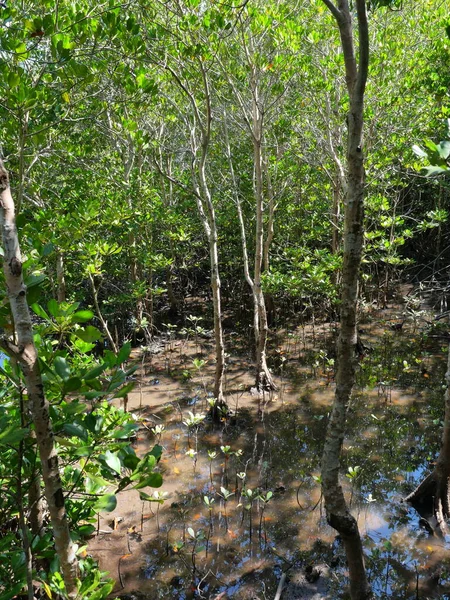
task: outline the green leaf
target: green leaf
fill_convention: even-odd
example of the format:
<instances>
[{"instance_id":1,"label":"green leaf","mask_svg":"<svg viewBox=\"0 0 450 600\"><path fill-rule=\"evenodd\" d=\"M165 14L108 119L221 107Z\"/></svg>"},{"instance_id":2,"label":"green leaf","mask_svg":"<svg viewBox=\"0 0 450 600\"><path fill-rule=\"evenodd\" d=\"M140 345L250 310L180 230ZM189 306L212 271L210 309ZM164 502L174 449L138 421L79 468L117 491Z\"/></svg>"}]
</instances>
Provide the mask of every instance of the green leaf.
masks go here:
<instances>
[{"instance_id":1,"label":"green leaf","mask_svg":"<svg viewBox=\"0 0 450 600\"><path fill-rule=\"evenodd\" d=\"M141 481L136 485L135 484L135 489L140 489L144 487L152 487L157 488L162 486L163 480L162 475L159 473L152 473L152 474Z\"/></svg>"},{"instance_id":2,"label":"green leaf","mask_svg":"<svg viewBox=\"0 0 450 600\"><path fill-rule=\"evenodd\" d=\"M103 600L107 598L113 589L115 584L114 582L109 582L104 584L98 589L93 593L89 595L89 600Z\"/></svg>"},{"instance_id":3,"label":"green leaf","mask_svg":"<svg viewBox=\"0 0 450 600\"><path fill-rule=\"evenodd\" d=\"M128 377L135 373L138 370L139 366L140 365L135 365L129 369L125 371L125 376Z\"/></svg>"},{"instance_id":4,"label":"green leaf","mask_svg":"<svg viewBox=\"0 0 450 600\"><path fill-rule=\"evenodd\" d=\"M54 361L54 369L57 374L61 379L65 380L69 379L70 375L70 368L67 363L66 358L61 356L57 356Z\"/></svg>"},{"instance_id":5,"label":"green leaf","mask_svg":"<svg viewBox=\"0 0 450 600\"><path fill-rule=\"evenodd\" d=\"M117 356L117 365L120 365L128 359L130 355L131 351L131 344L132 343L128 342L127 343L123 345L119 352Z\"/></svg>"},{"instance_id":6,"label":"green leaf","mask_svg":"<svg viewBox=\"0 0 450 600\"><path fill-rule=\"evenodd\" d=\"M65 418L66 417L70 415L80 414L81 413L86 412L87 408L87 405L83 403L78 402L78 400L73 400L75 401L61 403L64 411Z\"/></svg>"},{"instance_id":7,"label":"green leaf","mask_svg":"<svg viewBox=\"0 0 450 600\"><path fill-rule=\"evenodd\" d=\"M98 512L104 511L109 512L113 511L116 507L117 503L117 497L113 494L106 494L99 497L95 503L93 509Z\"/></svg>"},{"instance_id":8,"label":"green leaf","mask_svg":"<svg viewBox=\"0 0 450 600\"><path fill-rule=\"evenodd\" d=\"M109 486L110 482L102 477L93 474L89 474L86 478L86 486L88 493L96 493L92 491L94 488L98 490L99 489Z\"/></svg>"},{"instance_id":9,"label":"green leaf","mask_svg":"<svg viewBox=\"0 0 450 600\"><path fill-rule=\"evenodd\" d=\"M150 456L154 456L157 463L161 459L163 448L161 445L156 444L152 449L149 454Z\"/></svg>"},{"instance_id":10,"label":"green leaf","mask_svg":"<svg viewBox=\"0 0 450 600\"><path fill-rule=\"evenodd\" d=\"M76 377L70 377L69 379L65 380L63 387L63 393L66 394L80 389L82 385L82 381L80 378Z\"/></svg>"},{"instance_id":11,"label":"green leaf","mask_svg":"<svg viewBox=\"0 0 450 600\"><path fill-rule=\"evenodd\" d=\"M86 381L95 379L106 370L107 366L104 362L103 364L97 366L92 369L86 373L82 378Z\"/></svg>"},{"instance_id":12,"label":"green leaf","mask_svg":"<svg viewBox=\"0 0 450 600\"><path fill-rule=\"evenodd\" d=\"M20 76L16 73L12 71L10 71L8 75L7 82L8 80L8 86L12 89L16 88L19 84L20 82Z\"/></svg>"},{"instance_id":13,"label":"green leaf","mask_svg":"<svg viewBox=\"0 0 450 600\"><path fill-rule=\"evenodd\" d=\"M42 293L42 289L40 286L36 285L31 287L27 287L27 302L29 305L34 304L39 300Z\"/></svg>"},{"instance_id":14,"label":"green leaf","mask_svg":"<svg viewBox=\"0 0 450 600\"><path fill-rule=\"evenodd\" d=\"M106 394L107 396L107 392L97 391L93 391L89 392L86 392L84 395L87 400L94 400L105 396Z\"/></svg>"},{"instance_id":15,"label":"green leaf","mask_svg":"<svg viewBox=\"0 0 450 600\"><path fill-rule=\"evenodd\" d=\"M71 450L71 454L73 451L73 455L77 457L84 457L89 456L92 452L92 447L90 446L83 446L76 448L73 450Z\"/></svg>"},{"instance_id":16,"label":"green leaf","mask_svg":"<svg viewBox=\"0 0 450 600\"><path fill-rule=\"evenodd\" d=\"M78 534L84 537L88 537L93 534L96 530L95 526L91 524L84 524L86 525L81 525L77 530ZM89 597L92 598L92 596Z\"/></svg>"},{"instance_id":17,"label":"green leaf","mask_svg":"<svg viewBox=\"0 0 450 600\"><path fill-rule=\"evenodd\" d=\"M116 494L123 490L126 487L131 483L131 481L130 477L126 476L120 480L119 484L115 492Z\"/></svg>"},{"instance_id":18,"label":"green leaf","mask_svg":"<svg viewBox=\"0 0 450 600\"><path fill-rule=\"evenodd\" d=\"M157 461L155 457L148 452L139 462L135 470L131 476L131 479L134 481L139 479L143 475L147 474L153 470L156 465Z\"/></svg>"},{"instance_id":19,"label":"green leaf","mask_svg":"<svg viewBox=\"0 0 450 600\"><path fill-rule=\"evenodd\" d=\"M47 308L51 316L55 317L55 318L61 315L61 313L58 302L54 299L52 299L47 303Z\"/></svg>"},{"instance_id":20,"label":"green leaf","mask_svg":"<svg viewBox=\"0 0 450 600\"><path fill-rule=\"evenodd\" d=\"M67 434L73 437L77 437L83 440L83 441L87 441L88 437L88 432L84 427L77 423L64 423L63 429Z\"/></svg>"},{"instance_id":21,"label":"green leaf","mask_svg":"<svg viewBox=\"0 0 450 600\"><path fill-rule=\"evenodd\" d=\"M54 249L54 244L50 242L51 243L48 243L43 246L41 254L43 258L44 258L50 254Z\"/></svg>"},{"instance_id":22,"label":"green leaf","mask_svg":"<svg viewBox=\"0 0 450 600\"><path fill-rule=\"evenodd\" d=\"M119 474L120 474L121 470L121 462L117 454L115 454L108 450L108 451L105 452L104 458L107 465L113 470Z\"/></svg>"},{"instance_id":23,"label":"green leaf","mask_svg":"<svg viewBox=\"0 0 450 600\"><path fill-rule=\"evenodd\" d=\"M412 148L413 151L418 157L423 158L427 158L428 155L427 154L424 150L417 145L413 145Z\"/></svg>"},{"instance_id":24,"label":"green leaf","mask_svg":"<svg viewBox=\"0 0 450 600\"><path fill-rule=\"evenodd\" d=\"M115 439L126 439L133 435L139 427L136 424L132 423L127 423L121 428L115 431L111 436ZM135 465L131 468L135 468L136 465ZM128 465L124 465L127 466L128 468Z\"/></svg>"},{"instance_id":25,"label":"green leaf","mask_svg":"<svg viewBox=\"0 0 450 600\"><path fill-rule=\"evenodd\" d=\"M90 413L84 418L84 423L87 429L92 433L98 433L101 431L104 421L103 415L96 414Z\"/></svg>"},{"instance_id":26,"label":"green leaf","mask_svg":"<svg viewBox=\"0 0 450 600\"><path fill-rule=\"evenodd\" d=\"M424 167L421 171L422 174L428 177L436 175L440 175L444 173L448 173L448 169L443 167L435 166L426 166L428 167Z\"/></svg>"},{"instance_id":27,"label":"green leaf","mask_svg":"<svg viewBox=\"0 0 450 600\"><path fill-rule=\"evenodd\" d=\"M39 305L37 304L33 304L32 306L31 304L31 308L36 315L43 319L50 322L50 318L43 308Z\"/></svg>"},{"instance_id":28,"label":"green leaf","mask_svg":"<svg viewBox=\"0 0 450 600\"><path fill-rule=\"evenodd\" d=\"M438 152L438 148L436 144L431 140L425 140L424 143L427 148L433 152Z\"/></svg>"},{"instance_id":29,"label":"green leaf","mask_svg":"<svg viewBox=\"0 0 450 600\"><path fill-rule=\"evenodd\" d=\"M22 56L19 57L21 58L19 59L24 60L27 56L27 49L25 43L21 42L19 42L15 49L15 53Z\"/></svg>"},{"instance_id":30,"label":"green leaf","mask_svg":"<svg viewBox=\"0 0 450 600\"><path fill-rule=\"evenodd\" d=\"M114 393L114 397L117 398L124 398L128 393L132 391L135 385L135 383L134 382L130 382L123 387L118 391Z\"/></svg>"},{"instance_id":31,"label":"green leaf","mask_svg":"<svg viewBox=\"0 0 450 600\"><path fill-rule=\"evenodd\" d=\"M102 339L102 334L96 327L89 325L84 329L76 330L75 335L85 342L89 342L91 343Z\"/></svg>"},{"instance_id":32,"label":"green leaf","mask_svg":"<svg viewBox=\"0 0 450 600\"><path fill-rule=\"evenodd\" d=\"M19 428L15 425L11 425L0 433L0 445L7 445L14 444L20 441L26 437L29 433L29 429L23 429Z\"/></svg>"},{"instance_id":33,"label":"green leaf","mask_svg":"<svg viewBox=\"0 0 450 600\"><path fill-rule=\"evenodd\" d=\"M99 392L101 392L103 389L102 383L97 379L86 379L85 382L88 387Z\"/></svg>"},{"instance_id":34,"label":"green leaf","mask_svg":"<svg viewBox=\"0 0 450 600\"><path fill-rule=\"evenodd\" d=\"M129 469L134 470L135 470L140 461L138 457L134 454L128 454L124 457L123 462L124 466Z\"/></svg>"},{"instance_id":35,"label":"green leaf","mask_svg":"<svg viewBox=\"0 0 450 600\"><path fill-rule=\"evenodd\" d=\"M163 504L165 500L164 498L158 498L154 496L147 494L146 492L140 491L139 494L140 498L142 501L155 502L161 504Z\"/></svg>"},{"instance_id":36,"label":"green leaf","mask_svg":"<svg viewBox=\"0 0 450 600\"><path fill-rule=\"evenodd\" d=\"M450 141L441 141L437 148L438 153L441 158L445 160L449 157L450 153Z\"/></svg>"},{"instance_id":37,"label":"green leaf","mask_svg":"<svg viewBox=\"0 0 450 600\"><path fill-rule=\"evenodd\" d=\"M94 313L92 311L88 310L82 310L74 313L71 318L71 322L74 323L84 323L90 320L94 317Z\"/></svg>"},{"instance_id":38,"label":"green leaf","mask_svg":"<svg viewBox=\"0 0 450 600\"><path fill-rule=\"evenodd\" d=\"M46 280L46 276L43 274L33 274L33 273L24 277L24 282L27 287L27 288L31 288L35 286L39 286L42 282Z\"/></svg>"},{"instance_id":39,"label":"green leaf","mask_svg":"<svg viewBox=\"0 0 450 600\"><path fill-rule=\"evenodd\" d=\"M15 585L10 589L0 594L0 600L11 600L12 598L16 598L16 597L21 591L25 585L26 583L25 577L24 576L23 580Z\"/></svg>"}]
</instances>

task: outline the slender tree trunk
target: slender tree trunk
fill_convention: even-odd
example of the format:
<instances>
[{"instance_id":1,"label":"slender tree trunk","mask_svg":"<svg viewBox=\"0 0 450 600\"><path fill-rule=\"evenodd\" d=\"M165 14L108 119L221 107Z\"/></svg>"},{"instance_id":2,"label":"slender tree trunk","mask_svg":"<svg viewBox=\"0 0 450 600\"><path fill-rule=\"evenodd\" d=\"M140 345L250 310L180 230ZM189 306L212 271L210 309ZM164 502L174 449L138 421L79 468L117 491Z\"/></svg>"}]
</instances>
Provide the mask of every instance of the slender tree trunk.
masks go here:
<instances>
[{"instance_id":1,"label":"slender tree trunk","mask_svg":"<svg viewBox=\"0 0 450 600\"><path fill-rule=\"evenodd\" d=\"M247 243L247 238L246 231L242 209L241 201L238 188L233 164L229 140L226 113L224 113L224 129L226 150L235 197L236 206L238 215L239 226L241 237L243 260L244 277L251 290L252 294L254 310L254 333L255 341L259 339L259 317L257 308L257 299L255 293L255 287L254 282L250 274L250 270Z\"/></svg>"},{"instance_id":2,"label":"slender tree trunk","mask_svg":"<svg viewBox=\"0 0 450 600\"><path fill-rule=\"evenodd\" d=\"M270 268L270 250L274 236L274 225L276 205L274 193L267 158L263 163L266 183L267 187L268 203L267 233L263 245L263 272L269 273ZM275 302L272 294L267 291L264 295L268 325L271 326L275 321L276 315Z\"/></svg>"},{"instance_id":3,"label":"slender tree trunk","mask_svg":"<svg viewBox=\"0 0 450 600\"><path fill-rule=\"evenodd\" d=\"M270 389L275 390L276 386L267 365L266 350L268 331L267 315L261 278L263 262L264 238L264 225L263 220L264 208L262 151L263 116L261 111L257 78L255 66L251 66L251 80L253 115L253 142L256 213L254 272L254 288L255 312L257 312L258 328L255 332L256 352L256 387L260 389Z\"/></svg>"},{"instance_id":4,"label":"slender tree trunk","mask_svg":"<svg viewBox=\"0 0 450 600\"><path fill-rule=\"evenodd\" d=\"M13 356L22 365L35 430L45 488L45 493L55 540L55 545L68 595L73 599L76 595L77 560L70 536L58 464L58 458L55 447L49 411L49 404L45 397L36 348L34 344L30 315L26 299L26 288L23 281L21 255L15 221L14 205L10 190L8 174L0 159L0 217L2 232L4 256L4 271L6 284L17 336L17 345L3 337L0 343L8 354Z\"/></svg>"},{"instance_id":5,"label":"slender tree trunk","mask_svg":"<svg viewBox=\"0 0 450 600\"><path fill-rule=\"evenodd\" d=\"M222 324L221 297L221 285L219 273L218 250L218 239L215 212L206 178L205 167L207 153L209 142L209 135L207 141L203 139L202 155L198 169L200 184L200 194L198 194L199 199L203 199L206 210L202 207L205 218L203 222L205 231L209 242L210 266L212 295L213 299L214 331L216 358L216 364L214 386L214 396L216 400L216 410L224 408L226 405L223 392L223 380L225 364L225 355ZM218 415L214 415L216 419Z\"/></svg>"},{"instance_id":6,"label":"slender tree trunk","mask_svg":"<svg viewBox=\"0 0 450 600\"><path fill-rule=\"evenodd\" d=\"M97 315L101 323L104 332L107 338L113 352L118 353L118 347L112 336L107 323L102 314L98 300L98 290L95 283L93 275L89 272L89 279L91 284L91 288L93 295L93 300Z\"/></svg>"},{"instance_id":7,"label":"slender tree trunk","mask_svg":"<svg viewBox=\"0 0 450 600\"><path fill-rule=\"evenodd\" d=\"M214 205L206 175L206 167L211 137L212 112L210 87L207 70L203 61L199 59L195 62L201 76L201 89L202 105L200 110L197 94L193 92L188 83L183 81L175 70L168 65L164 66L170 73L177 84L190 103L193 114L193 123L189 119L185 119L190 126L190 139L192 160L191 165L192 185L200 217L209 244L211 286L213 299L215 351L216 363L214 388L215 406L212 412L213 419L217 421L221 413L226 411L227 406L223 391L223 382L225 363L225 355L222 322L220 280L219 274L217 225ZM169 180L173 180L169 175Z\"/></svg>"},{"instance_id":8,"label":"slender tree trunk","mask_svg":"<svg viewBox=\"0 0 450 600\"><path fill-rule=\"evenodd\" d=\"M168 228L170 255L170 262L167 268L167 279L166 283L167 287L167 291L170 307L170 316L177 316L178 312L178 302L174 293L174 288L173 284L174 278L174 271L176 263L176 254L174 247L172 232L172 226L169 222ZM160 183L162 194L163 203L167 210L171 210L173 205L173 184L171 180L172 176L172 164L171 159L167 159L167 173L169 177L168 186L168 192L167 192L164 178L162 172L160 172ZM160 164L163 165L162 154L160 150Z\"/></svg>"},{"instance_id":9,"label":"slender tree trunk","mask_svg":"<svg viewBox=\"0 0 450 600\"><path fill-rule=\"evenodd\" d=\"M356 61L354 48L351 13L347 0L339 0L337 7L329 0L323 0L335 17L339 27L346 71L346 79L350 100L348 119L347 163L347 182L344 225L344 251L341 290L341 327L337 347L336 393L326 435L322 460L322 486L328 523L339 532L344 543L349 568L350 582L350 592L352 600L367 600L371 594L366 574L362 544L356 519L351 515L339 480L341 450L345 435L347 410L355 380L355 368L357 337L357 314L358 280L364 237L364 193L365 181L362 145L363 119L363 101L368 69L369 46L365 0L356 0L359 30L359 67Z\"/></svg>"},{"instance_id":10,"label":"slender tree trunk","mask_svg":"<svg viewBox=\"0 0 450 600\"><path fill-rule=\"evenodd\" d=\"M220 290L221 288L218 265L217 238L217 233L215 228L211 235L210 244L211 272L211 283L213 300L214 324L214 330L216 353L216 365L214 387L214 396L217 400L217 404L221 407L224 406L223 383L223 378L225 363L225 358L223 336L221 317L222 313L221 308L221 295Z\"/></svg>"},{"instance_id":11,"label":"slender tree trunk","mask_svg":"<svg viewBox=\"0 0 450 600\"><path fill-rule=\"evenodd\" d=\"M24 552L26 559L26 568L27 590L28 600L34 600L33 583L33 565L31 547L25 515L24 504L24 493L22 476L22 472L24 460L24 440L22 439L19 445L17 479L17 500L19 511L19 520L22 538L22 543ZM23 395L23 389L20 389L20 405L21 427L26 428L26 422L25 405Z\"/></svg>"}]
</instances>

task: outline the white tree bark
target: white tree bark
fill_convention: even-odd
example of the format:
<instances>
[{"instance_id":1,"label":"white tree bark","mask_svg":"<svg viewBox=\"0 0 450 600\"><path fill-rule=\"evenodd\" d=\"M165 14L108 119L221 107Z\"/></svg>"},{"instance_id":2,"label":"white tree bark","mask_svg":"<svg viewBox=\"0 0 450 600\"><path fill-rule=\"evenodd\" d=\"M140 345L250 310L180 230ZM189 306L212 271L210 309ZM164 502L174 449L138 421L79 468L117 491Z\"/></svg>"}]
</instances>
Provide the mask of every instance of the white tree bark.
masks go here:
<instances>
[{"instance_id":1,"label":"white tree bark","mask_svg":"<svg viewBox=\"0 0 450 600\"><path fill-rule=\"evenodd\" d=\"M167 65L165 66L189 102L192 108L192 121L190 126L191 166L192 184L200 218L208 241L209 249L211 285L213 302L215 353L216 362L214 388L214 395L216 402L213 412L213 417L217 420L220 415L220 410L225 411L227 407L224 394L223 385L225 362L225 352L222 323L221 292L221 284L219 270L218 236L215 209L206 174L206 167L211 137L212 108L211 103L211 94L208 74L202 61L198 59L197 64L202 80L202 104L203 114L200 110L199 104L193 91L183 82L174 69ZM189 118L183 119L189 124ZM163 173L161 166L159 166L160 172Z\"/></svg>"},{"instance_id":2,"label":"white tree bark","mask_svg":"<svg viewBox=\"0 0 450 600\"><path fill-rule=\"evenodd\" d=\"M322 460L322 486L328 523L338 531L344 542L349 568L351 600L367 600L371 595L366 573L361 538L356 520L350 513L339 479L340 457L345 434L347 410L355 378L355 368L357 336L357 319L358 280L364 234L364 190L365 185L364 162L362 149L364 92L368 72L369 52L368 29L365 0L356 0L359 38L359 66L356 61L353 38L352 16L347 0L338 0L337 6L330 0L323 0L334 16L338 24L344 56L347 86L350 100L350 106L348 116L347 177L344 226L344 250L341 292L341 327L337 348L336 394L327 430Z\"/></svg>"},{"instance_id":3,"label":"white tree bark","mask_svg":"<svg viewBox=\"0 0 450 600\"><path fill-rule=\"evenodd\" d=\"M23 370L36 436L36 440L39 451L46 498L53 530L55 545L68 595L73 599L76 595L77 560L70 536L58 464L58 458L55 447L49 411L49 404L45 397L36 348L34 344L31 320L26 298L26 287L23 280L21 255L15 221L15 210L10 188L8 174L0 158L0 222L2 233L4 256L4 271L10 305L14 321L17 344L4 337L0 341L2 348L20 363Z\"/></svg>"}]
</instances>

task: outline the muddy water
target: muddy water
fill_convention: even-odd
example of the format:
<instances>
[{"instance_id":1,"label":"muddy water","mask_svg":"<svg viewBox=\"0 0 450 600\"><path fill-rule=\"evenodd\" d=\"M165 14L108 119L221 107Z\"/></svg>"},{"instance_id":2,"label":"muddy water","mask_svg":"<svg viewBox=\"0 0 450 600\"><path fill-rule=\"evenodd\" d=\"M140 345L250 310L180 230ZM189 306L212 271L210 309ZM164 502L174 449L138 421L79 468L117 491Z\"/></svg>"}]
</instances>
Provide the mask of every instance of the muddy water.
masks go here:
<instances>
[{"instance_id":1,"label":"muddy water","mask_svg":"<svg viewBox=\"0 0 450 600\"><path fill-rule=\"evenodd\" d=\"M332 323L279 334L272 360L280 391L260 397L251 392L251 365L246 354L229 356L226 380L227 399L234 414L219 432L199 418L206 413L214 366L209 343L171 339L158 356L136 356L141 362L138 385L130 396L129 407L141 424L136 449L140 455L159 442L164 449L160 467L165 481L158 493L161 503L140 502L137 490L121 494L115 512L101 517L99 534L90 543L90 551L117 581L116 594L122 597L132 594L151 599L168 598L254 599L275 598L283 571L289 574L281 598L339 598L346 591L347 571L341 542L326 522L320 494L319 465L328 414L334 394ZM439 446L444 359L436 345L427 345L418 324L406 323L401 333L390 332L389 324L397 315L383 313L381 326L379 318L363 326L362 339L371 349L360 361L357 386L349 413L349 431L343 454L343 481L351 507L363 534L370 580L377 598L446 598L446 543L430 537L420 528L418 514L401 501L429 471ZM318 581L305 581L304 568L317 566ZM435 578L437 565L441 565L439 578Z\"/></svg>"}]
</instances>

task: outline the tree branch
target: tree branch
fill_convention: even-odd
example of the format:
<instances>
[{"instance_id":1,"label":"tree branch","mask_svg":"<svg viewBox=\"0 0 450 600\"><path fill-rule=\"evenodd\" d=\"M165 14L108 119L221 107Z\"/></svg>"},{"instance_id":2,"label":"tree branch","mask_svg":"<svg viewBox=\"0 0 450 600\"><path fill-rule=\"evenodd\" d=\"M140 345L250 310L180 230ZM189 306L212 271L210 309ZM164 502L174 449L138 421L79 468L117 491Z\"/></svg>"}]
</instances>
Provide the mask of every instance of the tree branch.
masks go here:
<instances>
[{"instance_id":1,"label":"tree branch","mask_svg":"<svg viewBox=\"0 0 450 600\"><path fill-rule=\"evenodd\" d=\"M359 65L355 93L361 97L364 93L368 74L369 60L369 37L366 4L366 0L356 0L359 37Z\"/></svg>"},{"instance_id":2,"label":"tree branch","mask_svg":"<svg viewBox=\"0 0 450 600\"><path fill-rule=\"evenodd\" d=\"M334 4L331 0L322 0L323 2L328 8L338 22L339 22L342 16L341 12Z\"/></svg>"},{"instance_id":3,"label":"tree branch","mask_svg":"<svg viewBox=\"0 0 450 600\"><path fill-rule=\"evenodd\" d=\"M11 342L9 339L4 336L0 336L0 348L9 356L15 358L19 362L25 362L22 356L24 349Z\"/></svg>"}]
</instances>

